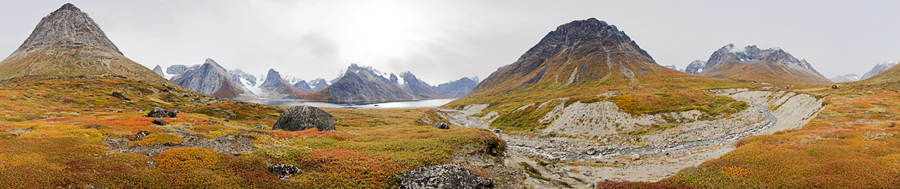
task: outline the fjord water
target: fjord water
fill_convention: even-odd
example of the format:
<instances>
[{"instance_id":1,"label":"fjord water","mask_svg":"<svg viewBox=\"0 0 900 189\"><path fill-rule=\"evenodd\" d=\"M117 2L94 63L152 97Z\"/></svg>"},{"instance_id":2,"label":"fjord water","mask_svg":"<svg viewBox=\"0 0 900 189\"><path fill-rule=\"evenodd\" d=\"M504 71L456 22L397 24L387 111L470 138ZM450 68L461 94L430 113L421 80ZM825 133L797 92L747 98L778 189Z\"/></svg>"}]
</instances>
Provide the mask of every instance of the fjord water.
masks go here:
<instances>
[{"instance_id":1,"label":"fjord water","mask_svg":"<svg viewBox=\"0 0 900 189\"><path fill-rule=\"evenodd\" d=\"M400 108L431 108L441 106L456 99L431 99L429 100L408 101L398 102L391 102L368 104L340 104L323 102L319 102L299 100L251 100L246 102L249 102L277 106L294 106L305 105L317 107L340 108L363 109L377 109Z\"/></svg>"}]
</instances>

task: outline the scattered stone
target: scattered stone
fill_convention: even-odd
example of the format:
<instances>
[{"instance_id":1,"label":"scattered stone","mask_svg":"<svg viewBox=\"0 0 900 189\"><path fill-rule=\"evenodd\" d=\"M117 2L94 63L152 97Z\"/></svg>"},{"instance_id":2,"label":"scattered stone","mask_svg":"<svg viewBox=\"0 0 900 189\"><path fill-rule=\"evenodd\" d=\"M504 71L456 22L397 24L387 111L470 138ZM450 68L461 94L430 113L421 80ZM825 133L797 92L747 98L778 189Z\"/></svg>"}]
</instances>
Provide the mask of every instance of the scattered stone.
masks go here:
<instances>
[{"instance_id":1,"label":"scattered stone","mask_svg":"<svg viewBox=\"0 0 900 189\"><path fill-rule=\"evenodd\" d=\"M159 118L154 118L152 121L153 124L160 125L166 125L166 123L163 119Z\"/></svg>"},{"instance_id":2,"label":"scattered stone","mask_svg":"<svg viewBox=\"0 0 900 189\"><path fill-rule=\"evenodd\" d=\"M119 110L121 111L117 111L117 113L123 113L123 111Z\"/></svg>"},{"instance_id":3,"label":"scattered stone","mask_svg":"<svg viewBox=\"0 0 900 189\"><path fill-rule=\"evenodd\" d=\"M889 127L891 128L896 127L896 123L891 123L891 125Z\"/></svg>"},{"instance_id":4,"label":"scattered stone","mask_svg":"<svg viewBox=\"0 0 900 189\"><path fill-rule=\"evenodd\" d=\"M433 188L469 188L473 189L482 188L493 188L493 182L466 169L458 163L450 163L447 164L425 167L407 170L402 177L400 187L402 189Z\"/></svg>"},{"instance_id":5,"label":"scattered stone","mask_svg":"<svg viewBox=\"0 0 900 189\"><path fill-rule=\"evenodd\" d=\"M113 92L111 95L114 97L118 98L122 100L131 100L122 94L118 92Z\"/></svg>"},{"instance_id":6,"label":"scattered stone","mask_svg":"<svg viewBox=\"0 0 900 189\"><path fill-rule=\"evenodd\" d=\"M449 129L450 127L449 128L449 123L445 122L441 121L443 122L438 122L432 125L431 127L442 129Z\"/></svg>"},{"instance_id":7,"label":"scattered stone","mask_svg":"<svg viewBox=\"0 0 900 189\"><path fill-rule=\"evenodd\" d=\"M635 154L631 155L632 162L633 161L638 160L642 157L638 154Z\"/></svg>"},{"instance_id":8,"label":"scattered stone","mask_svg":"<svg viewBox=\"0 0 900 189\"><path fill-rule=\"evenodd\" d=\"M838 86L834 85L833 86L832 84L831 89L838 89Z\"/></svg>"},{"instance_id":9,"label":"scattered stone","mask_svg":"<svg viewBox=\"0 0 900 189\"><path fill-rule=\"evenodd\" d=\"M176 110L166 110L159 107L155 107L148 113L147 117L171 117L173 118L177 116L178 111Z\"/></svg>"},{"instance_id":10,"label":"scattered stone","mask_svg":"<svg viewBox=\"0 0 900 189\"><path fill-rule=\"evenodd\" d=\"M316 128L320 131L330 131L335 129L333 116L321 109L310 106L294 106L284 111L273 126L273 130L277 130L281 129L287 131L299 131L314 128Z\"/></svg>"},{"instance_id":11,"label":"scattered stone","mask_svg":"<svg viewBox=\"0 0 900 189\"><path fill-rule=\"evenodd\" d=\"M144 137L148 136L149 134L148 132L144 131L140 131L135 135L134 140L135 141L140 140Z\"/></svg>"},{"instance_id":12,"label":"scattered stone","mask_svg":"<svg viewBox=\"0 0 900 189\"><path fill-rule=\"evenodd\" d=\"M32 127L19 129L13 129L7 130L5 131L11 133L14 132L29 132L33 130L34 129L33 125Z\"/></svg>"},{"instance_id":13,"label":"scattered stone","mask_svg":"<svg viewBox=\"0 0 900 189\"><path fill-rule=\"evenodd\" d=\"M262 130L267 130L267 127L260 125L255 125L254 128Z\"/></svg>"},{"instance_id":14,"label":"scattered stone","mask_svg":"<svg viewBox=\"0 0 900 189\"><path fill-rule=\"evenodd\" d=\"M284 165L286 164L274 164L268 168L270 172L271 172L280 179L285 180L289 178L294 174L300 172L300 168L296 166L291 164Z\"/></svg>"}]
</instances>

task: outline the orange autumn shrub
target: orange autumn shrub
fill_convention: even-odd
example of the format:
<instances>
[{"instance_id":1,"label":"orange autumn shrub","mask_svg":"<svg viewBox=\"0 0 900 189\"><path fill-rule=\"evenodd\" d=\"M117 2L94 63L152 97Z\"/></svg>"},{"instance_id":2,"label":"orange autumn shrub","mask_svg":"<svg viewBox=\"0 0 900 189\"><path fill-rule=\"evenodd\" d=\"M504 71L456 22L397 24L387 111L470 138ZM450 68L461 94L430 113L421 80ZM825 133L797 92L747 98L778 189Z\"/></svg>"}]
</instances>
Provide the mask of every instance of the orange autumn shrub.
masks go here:
<instances>
[{"instance_id":1,"label":"orange autumn shrub","mask_svg":"<svg viewBox=\"0 0 900 189\"><path fill-rule=\"evenodd\" d=\"M320 131L316 128L311 128L313 129L309 129L301 131L280 131L272 133L271 137L278 139L291 139L298 138L319 137L325 137L333 139L339 141L344 141L352 136L348 134L338 133L330 131Z\"/></svg>"},{"instance_id":2,"label":"orange autumn shrub","mask_svg":"<svg viewBox=\"0 0 900 189\"><path fill-rule=\"evenodd\" d=\"M177 148L168 150L161 153L155 158L153 158L159 168L168 171L185 171L202 168L218 163L219 159L215 152L211 149L195 147L187 147L185 148Z\"/></svg>"}]
</instances>

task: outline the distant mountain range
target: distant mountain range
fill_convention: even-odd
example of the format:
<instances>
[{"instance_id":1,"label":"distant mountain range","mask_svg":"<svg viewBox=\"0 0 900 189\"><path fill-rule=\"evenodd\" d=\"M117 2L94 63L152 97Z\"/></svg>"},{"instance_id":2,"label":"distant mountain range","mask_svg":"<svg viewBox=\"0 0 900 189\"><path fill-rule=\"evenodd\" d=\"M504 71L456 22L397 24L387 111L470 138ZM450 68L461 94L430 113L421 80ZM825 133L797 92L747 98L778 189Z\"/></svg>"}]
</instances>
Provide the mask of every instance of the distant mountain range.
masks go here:
<instances>
[{"instance_id":1,"label":"distant mountain range","mask_svg":"<svg viewBox=\"0 0 900 189\"><path fill-rule=\"evenodd\" d=\"M851 74L839 75L832 78L830 79L834 82L850 82L868 79L893 67L897 64L893 62L883 62L877 64L869 71L862 76L857 75L855 74Z\"/></svg>"},{"instance_id":2,"label":"distant mountain range","mask_svg":"<svg viewBox=\"0 0 900 189\"><path fill-rule=\"evenodd\" d=\"M795 84L801 83L820 84L831 83L831 80L827 79L814 69L811 64L804 60L798 60L790 54L779 48L761 49L754 45L747 46L742 49L735 48L733 44L728 44L713 53L705 64L704 68L699 72L702 76L754 81L770 83ZM693 69L687 69L686 71L693 71Z\"/></svg>"}]
</instances>

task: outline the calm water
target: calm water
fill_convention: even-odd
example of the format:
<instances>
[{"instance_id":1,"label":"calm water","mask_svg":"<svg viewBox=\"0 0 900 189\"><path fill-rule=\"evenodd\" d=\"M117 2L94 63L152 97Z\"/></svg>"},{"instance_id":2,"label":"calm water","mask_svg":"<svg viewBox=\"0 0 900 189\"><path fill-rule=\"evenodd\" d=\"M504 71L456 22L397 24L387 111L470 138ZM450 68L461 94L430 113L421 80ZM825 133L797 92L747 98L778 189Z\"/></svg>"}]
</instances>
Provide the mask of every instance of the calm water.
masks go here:
<instances>
[{"instance_id":1,"label":"calm water","mask_svg":"<svg viewBox=\"0 0 900 189\"><path fill-rule=\"evenodd\" d=\"M406 101L402 102L393 102L369 104L359 105L355 104L351 105L347 104L338 104L323 102L314 102L298 100L252 100L247 102L278 106L292 106L305 105L317 107L342 108L365 109L373 109L396 108L414 108L437 107L452 101L456 99L434 99L432 100Z\"/></svg>"}]
</instances>

